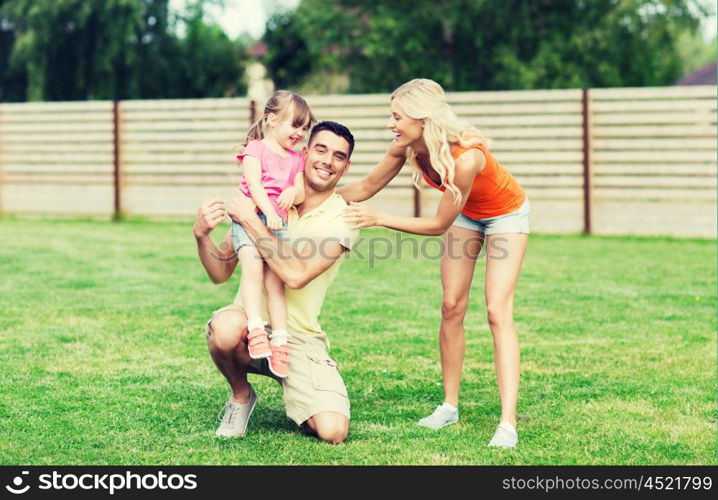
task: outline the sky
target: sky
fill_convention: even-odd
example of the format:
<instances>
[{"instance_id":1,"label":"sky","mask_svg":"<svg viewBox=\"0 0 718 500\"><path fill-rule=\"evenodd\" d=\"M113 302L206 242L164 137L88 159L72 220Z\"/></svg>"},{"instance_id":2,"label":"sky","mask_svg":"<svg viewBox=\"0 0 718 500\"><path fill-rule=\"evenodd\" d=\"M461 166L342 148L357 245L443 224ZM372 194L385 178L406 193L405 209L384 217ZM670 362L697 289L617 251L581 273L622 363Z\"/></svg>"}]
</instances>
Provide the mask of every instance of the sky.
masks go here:
<instances>
[{"instance_id":1,"label":"sky","mask_svg":"<svg viewBox=\"0 0 718 500\"><path fill-rule=\"evenodd\" d=\"M215 21L221 26L231 39L234 39L243 32L247 32L256 39L260 38L264 31L266 21L270 14L278 9L290 9L298 6L299 0L225 0L225 10L209 4L206 10L206 15ZM170 7L177 11L182 11L188 0L170 0Z\"/></svg>"},{"instance_id":2,"label":"sky","mask_svg":"<svg viewBox=\"0 0 718 500\"><path fill-rule=\"evenodd\" d=\"M234 39L243 32L247 32L257 40L263 33L266 21L270 14L278 9L291 9L297 6L300 0L225 0L225 10L209 5L206 14L221 26L231 39ZM704 39L711 40L716 36L716 13L704 23L702 30ZM170 0L170 7L181 12L187 0Z\"/></svg>"}]
</instances>

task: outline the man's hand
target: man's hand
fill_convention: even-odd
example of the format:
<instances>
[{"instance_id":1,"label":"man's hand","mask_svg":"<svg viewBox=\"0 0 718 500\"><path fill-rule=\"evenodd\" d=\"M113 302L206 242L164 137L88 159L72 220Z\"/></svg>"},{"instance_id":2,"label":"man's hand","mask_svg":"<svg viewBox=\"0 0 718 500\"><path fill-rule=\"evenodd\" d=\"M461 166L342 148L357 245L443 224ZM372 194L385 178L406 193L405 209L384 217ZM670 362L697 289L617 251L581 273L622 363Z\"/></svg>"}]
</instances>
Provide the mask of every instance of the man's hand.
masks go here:
<instances>
[{"instance_id":1,"label":"man's hand","mask_svg":"<svg viewBox=\"0 0 718 500\"><path fill-rule=\"evenodd\" d=\"M201 205L196 217L193 227L193 231L196 238L208 236L213 229L226 218L227 213L224 202L218 197L215 198Z\"/></svg>"},{"instance_id":2,"label":"man's hand","mask_svg":"<svg viewBox=\"0 0 718 500\"><path fill-rule=\"evenodd\" d=\"M257 207L253 200L249 197L245 196L240 196L242 197L233 198L227 205L226 211L228 216L234 221L241 224L253 217L257 217L256 213Z\"/></svg>"},{"instance_id":3,"label":"man's hand","mask_svg":"<svg viewBox=\"0 0 718 500\"><path fill-rule=\"evenodd\" d=\"M289 210L294 204L295 199L297 191L295 187L291 186L282 191L282 192L277 199L277 204L281 209L285 210Z\"/></svg>"}]
</instances>

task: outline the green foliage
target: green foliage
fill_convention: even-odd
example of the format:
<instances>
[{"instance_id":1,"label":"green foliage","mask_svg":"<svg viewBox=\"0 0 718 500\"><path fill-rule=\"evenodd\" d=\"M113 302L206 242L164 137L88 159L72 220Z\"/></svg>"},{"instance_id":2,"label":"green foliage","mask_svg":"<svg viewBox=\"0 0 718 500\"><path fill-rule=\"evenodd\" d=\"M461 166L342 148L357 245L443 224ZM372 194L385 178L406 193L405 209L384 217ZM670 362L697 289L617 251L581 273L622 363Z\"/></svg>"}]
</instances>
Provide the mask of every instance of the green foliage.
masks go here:
<instances>
[{"instance_id":1,"label":"green foliage","mask_svg":"<svg viewBox=\"0 0 718 500\"><path fill-rule=\"evenodd\" d=\"M244 44L232 42L218 27L206 24L202 16L202 1L192 3L188 19L177 19L169 12L169 0L5 0L0 3L0 38L3 42L0 52L0 100L12 101L203 97L244 94L246 88L243 80ZM185 29L184 36L177 35L181 24Z\"/></svg>"},{"instance_id":2,"label":"green foliage","mask_svg":"<svg viewBox=\"0 0 718 500\"><path fill-rule=\"evenodd\" d=\"M483 294L485 259L477 262L466 320L466 346L459 423L437 432L418 427L415 422L442 401L438 337L441 303L439 264L436 259L413 258L410 245L401 246L402 254L369 263L369 248L386 255L380 239L394 241L394 234L384 230L361 231L364 239L347 258L328 293L320 316L351 397L352 423L346 444L329 446L303 434L284 414L280 387L271 379L249 375L260 399L244 439L215 439L216 417L230 391L207 353L203 325L213 310L231 302L238 287L237 277L220 287L211 284L198 261L190 222L176 223L0 219L0 293L4 299L0 314L0 465L346 464L687 465L716 464L716 245L714 240L531 235L514 306L522 350L522 376L517 422L522 441L514 452L485 447L501 414ZM216 230L219 239L227 227Z\"/></svg>"},{"instance_id":3,"label":"green foliage","mask_svg":"<svg viewBox=\"0 0 718 500\"><path fill-rule=\"evenodd\" d=\"M684 73L689 62L680 57L679 40L687 34L697 33L699 22L709 11L702 0L483 0L415 1L410 3L380 0L302 0L296 10L278 16L268 24L265 39L269 46L269 72L285 86L299 85L311 74L348 73L351 83L348 90L354 92L387 92L411 78L428 76L451 90L471 90L663 85L673 83ZM301 65L289 66L284 63L289 48Z\"/></svg>"}]
</instances>

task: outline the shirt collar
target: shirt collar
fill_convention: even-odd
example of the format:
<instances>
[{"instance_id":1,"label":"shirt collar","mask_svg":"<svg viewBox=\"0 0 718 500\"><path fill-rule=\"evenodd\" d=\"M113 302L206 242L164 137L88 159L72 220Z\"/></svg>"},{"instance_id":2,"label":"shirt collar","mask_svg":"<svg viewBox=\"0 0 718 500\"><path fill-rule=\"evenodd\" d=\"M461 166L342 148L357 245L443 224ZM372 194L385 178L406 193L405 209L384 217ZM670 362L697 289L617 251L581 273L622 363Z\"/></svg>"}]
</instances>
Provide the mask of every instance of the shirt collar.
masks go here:
<instances>
[{"instance_id":1,"label":"shirt collar","mask_svg":"<svg viewBox=\"0 0 718 500\"><path fill-rule=\"evenodd\" d=\"M301 218L305 218L317 216L322 214L326 212L336 201L339 196L334 189L330 196L325 200L318 206L307 212L302 215ZM298 212L296 206L294 206L289 210L293 213L294 217L299 218Z\"/></svg>"}]
</instances>

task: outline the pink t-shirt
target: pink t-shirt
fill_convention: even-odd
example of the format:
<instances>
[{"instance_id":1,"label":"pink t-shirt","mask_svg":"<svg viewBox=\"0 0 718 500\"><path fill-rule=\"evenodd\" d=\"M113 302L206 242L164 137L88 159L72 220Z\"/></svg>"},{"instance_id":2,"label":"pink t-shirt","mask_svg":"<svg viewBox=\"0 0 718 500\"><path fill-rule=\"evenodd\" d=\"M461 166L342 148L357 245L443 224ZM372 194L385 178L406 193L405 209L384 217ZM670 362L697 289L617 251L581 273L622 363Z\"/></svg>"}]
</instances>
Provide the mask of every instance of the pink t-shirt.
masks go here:
<instances>
[{"instance_id":1,"label":"pink t-shirt","mask_svg":"<svg viewBox=\"0 0 718 500\"><path fill-rule=\"evenodd\" d=\"M246 156L254 157L261 162L261 182L275 210L279 216L286 220L288 212L279 208L276 201L282 191L293 184L296 175L303 170L303 160L300 153L288 150L288 157L284 157L269 149L262 141L252 140L247 145L243 153L236 156L240 161ZM252 197L244 175L240 178L239 189L245 196Z\"/></svg>"}]
</instances>

